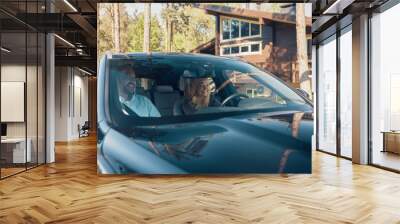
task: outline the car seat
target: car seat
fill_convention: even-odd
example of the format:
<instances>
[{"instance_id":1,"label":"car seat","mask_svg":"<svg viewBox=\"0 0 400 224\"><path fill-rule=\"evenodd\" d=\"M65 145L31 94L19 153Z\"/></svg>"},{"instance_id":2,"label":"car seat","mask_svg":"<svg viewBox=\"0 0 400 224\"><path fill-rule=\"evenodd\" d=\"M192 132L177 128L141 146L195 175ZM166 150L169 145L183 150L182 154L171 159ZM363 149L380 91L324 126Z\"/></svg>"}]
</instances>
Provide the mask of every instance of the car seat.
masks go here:
<instances>
[{"instance_id":1,"label":"car seat","mask_svg":"<svg viewBox=\"0 0 400 224\"><path fill-rule=\"evenodd\" d=\"M154 102L162 117L163 116L172 116L173 114L173 107L175 102L179 99L180 99L180 95L179 92L174 90L172 86L164 85L160 85L155 87L155 90L153 94L154 98Z\"/></svg>"}]
</instances>

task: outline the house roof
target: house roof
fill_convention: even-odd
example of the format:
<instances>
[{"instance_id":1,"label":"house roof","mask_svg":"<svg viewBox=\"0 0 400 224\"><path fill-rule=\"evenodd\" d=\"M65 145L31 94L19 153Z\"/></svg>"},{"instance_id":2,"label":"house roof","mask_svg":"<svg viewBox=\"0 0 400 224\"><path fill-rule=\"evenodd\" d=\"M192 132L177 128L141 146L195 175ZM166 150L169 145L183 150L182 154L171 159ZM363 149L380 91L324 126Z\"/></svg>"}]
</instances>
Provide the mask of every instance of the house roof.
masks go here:
<instances>
[{"instance_id":1,"label":"house roof","mask_svg":"<svg viewBox=\"0 0 400 224\"><path fill-rule=\"evenodd\" d=\"M212 38L212 39L198 46L190 51L191 52L196 53L200 53L201 50L207 49L211 49L215 48L215 38Z\"/></svg>"},{"instance_id":2,"label":"house roof","mask_svg":"<svg viewBox=\"0 0 400 224\"><path fill-rule=\"evenodd\" d=\"M296 16L292 15L277 13L272 13L264 11L247 9L243 8L225 6L221 5L206 4L202 3L194 4L194 7L205 10L207 14L219 15L223 15L235 17L241 17L255 20L259 20L262 24L264 20L269 20L275 22L285 23L290 24L296 24ZM306 17L306 22L307 26L311 26L312 20L310 17Z\"/></svg>"}]
</instances>

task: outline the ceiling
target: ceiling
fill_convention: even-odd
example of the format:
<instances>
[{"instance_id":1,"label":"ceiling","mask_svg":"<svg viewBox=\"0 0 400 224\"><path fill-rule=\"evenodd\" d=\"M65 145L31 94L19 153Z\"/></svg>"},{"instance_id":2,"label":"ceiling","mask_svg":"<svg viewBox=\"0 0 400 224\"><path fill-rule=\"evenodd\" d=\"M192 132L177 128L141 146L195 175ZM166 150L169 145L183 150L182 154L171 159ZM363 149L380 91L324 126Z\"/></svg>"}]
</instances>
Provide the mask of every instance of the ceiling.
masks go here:
<instances>
[{"instance_id":1,"label":"ceiling","mask_svg":"<svg viewBox=\"0 0 400 224\"><path fill-rule=\"evenodd\" d=\"M313 2L313 19L312 29L313 41L314 43L331 35L338 29L340 29L352 23L352 18L357 16L363 13L374 12L381 6L390 0L312 0L309 2Z\"/></svg>"},{"instance_id":2,"label":"ceiling","mask_svg":"<svg viewBox=\"0 0 400 224\"><path fill-rule=\"evenodd\" d=\"M55 38L56 65L71 65L78 66L89 71L94 74L96 73L97 55L96 31L97 25L97 2L121 2L121 0L46 0L37 0L32 1L22 0L1 0L0 5L0 18L2 31L12 33L23 32L27 29L32 31L47 32L54 32L59 36ZM313 14L312 21L313 40L319 36L323 36L323 33L338 22L347 16L354 16L362 12L376 8L389 0L307 0L303 1L299 0L294 1L290 0L278 0L273 2L288 3L288 6L293 5L293 2L303 2L312 3ZM18 44L24 44L17 38L13 38L10 33L4 38L9 38L10 47L18 48ZM32 51L28 47L28 52Z\"/></svg>"},{"instance_id":3,"label":"ceiling","mask_svg":"<svg viewBox=\"0 0 400 224\"><path fill-rule=\"evenodd\" d=\"M48 0L46 5L46 0L1 0L0 5L0 16L1 28L4 40L3 45L14 50L7 54L9 58L18 58L18 56L24 56L25 38L24 32L51 32L57 34L55 37L55 45L56 65L78 66L92 74L96 73L97 54L96 31L97 22L96 1L88 0ZM28 55L36 49L33 45L28 44L27 50Z\"/></svg>"}]
</instances>

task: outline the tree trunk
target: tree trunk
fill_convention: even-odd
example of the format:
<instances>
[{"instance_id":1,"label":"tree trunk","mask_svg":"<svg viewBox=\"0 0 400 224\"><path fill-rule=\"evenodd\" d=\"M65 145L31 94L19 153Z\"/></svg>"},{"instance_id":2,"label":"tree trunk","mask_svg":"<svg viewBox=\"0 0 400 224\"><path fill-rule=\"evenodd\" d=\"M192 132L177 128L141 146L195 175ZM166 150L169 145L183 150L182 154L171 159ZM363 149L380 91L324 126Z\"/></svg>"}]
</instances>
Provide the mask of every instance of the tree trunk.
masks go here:
<instances>
[{"instance_id":1,"label":"tree trunk","mask_svg":"<svg viewBox=\"0 0 400 224\"><path fill-rule=\"evenodd\" d=\"M170 18L166 19L166 31L167 29L166 36L166 52L171 52L172 50L172 22Z\"/></svg>"},{"instance_id":2,"label":"tree trunk","mask_svg":"<svg viewBox=\"0 0 400 224\"><path fill-rule=\"evenodd\" d=\"M166 3L166 20L165 18L166 26L166 31L165 44L165 48L166 52L171 52L171 31L172 33L171 26L170 9L170 3Z\"/></svg>"},{"instance_id":3,"label":"tree trunk","mask_svg":"<svg viewBox=\"0 0 400 224\"><path fill-rule=\"evenodd\" d=\"M299 75L298 80L294 80L300 82L300 88L306 91L310 96L312 95L311 90L311 81L309 75L309 70L307 52L306 26L304 4L300 3L296 3L296 20L297 54L297 58Z\"/></svg>"},{"instance_id":4,"label":"tree trunk","mask_svg":"<svg viewBox=\"0 0 400 224\"><path fill-rule=\"evenodd\" d=\"M144 16L144 35L143 48L144 52L150 52L150 36L151 18L151 3L145 3Z\"/></svg>"},{"instance_id":5,"label":"tree trunk","mask_svg":"<svg viewBox=\"0 0 400 224\"><path fill-rule=\"evenodd\" d=\"M121 51L120 46L120 14L119 5L118 3L114 3L112 4L113 10L113 33L114 39L113 37L114 43L114 48L115 52L119 52Z\"/></svg>"},{"instance_id":6,"label":"tree trunk","mask_svg":"<svg viewBox=\"0 0 400 224\"><path fill-rule=\"evenodd\" d=\"M166 28L167 33L166 31L165 44L165 50L166 52L170 52L170 48L169 43L170 42L169 37L169 25L170 27L169 22L170 24L169 19L167 15L165 22Z\"/></svg>"}]
</instances>

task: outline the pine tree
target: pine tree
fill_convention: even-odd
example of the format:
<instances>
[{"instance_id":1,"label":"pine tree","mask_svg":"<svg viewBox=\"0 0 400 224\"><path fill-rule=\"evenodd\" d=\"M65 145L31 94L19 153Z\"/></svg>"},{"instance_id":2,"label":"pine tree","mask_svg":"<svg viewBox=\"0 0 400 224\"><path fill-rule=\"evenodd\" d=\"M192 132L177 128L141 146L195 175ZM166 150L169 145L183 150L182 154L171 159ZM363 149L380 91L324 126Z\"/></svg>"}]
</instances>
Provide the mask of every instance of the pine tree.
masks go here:
<instances>
[{"instance_id":1,"label":"pine tree","mask_svg":"<svg viewBox=\"0 0 400 224\"><path fill-rule=\"evenodd\" d=\"M144 16L144 31L143 46L144 52L150 52L150 44L151 39L150 35L151 35L150 31L151 27L151 3L145 3Z\"/></svg>"},{"instance_id":2,"label":"pine tree","mask_svg":"<svg viewBox=\"0 0 400 224\"><path fill-rule=\"evenodd\" d=\"M120 12L119 5L118 3L114 3L112 4L113 10L113 32L114 50L116 52L121 52L120 43Z\"/></svg>"},{"instance_id":3,"label":"pine tree","mask_svg":"<svg viewBox=\"0 0 400 224\"><path fill-rule=\"evenodd\" d=\"M304 90L311 96L311 81L309 77L308 59L307 52L306 26L305 11L304 4L298 3L296 6L296 29L297 53L297 57L299 76L300 88Z\"/></svg>"}]
</instances>

